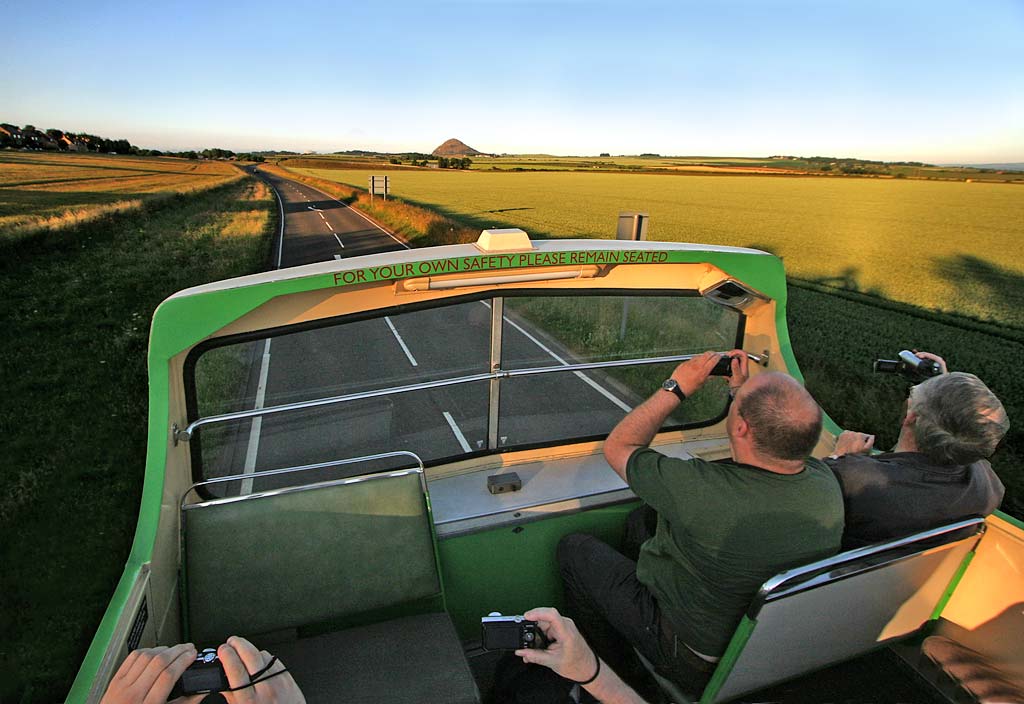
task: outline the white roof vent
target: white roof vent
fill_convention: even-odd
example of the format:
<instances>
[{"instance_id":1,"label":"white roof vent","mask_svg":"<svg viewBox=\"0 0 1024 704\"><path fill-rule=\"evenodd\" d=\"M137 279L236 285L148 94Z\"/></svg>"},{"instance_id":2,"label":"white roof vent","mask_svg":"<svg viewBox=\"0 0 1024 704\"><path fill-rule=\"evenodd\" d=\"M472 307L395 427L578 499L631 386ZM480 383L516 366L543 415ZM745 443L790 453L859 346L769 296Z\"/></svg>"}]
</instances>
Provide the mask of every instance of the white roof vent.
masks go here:
<instances>
[{"instance_id":1,"label":"white roof vent","mask_svg":"<svg viewBox=\"0 0 1024 704\"><path fill-rule=\"evenodd\" d=\"M509 228L507 229L488 229L482 231L475 245L481 252L496 253L519 252L533 251L534 247L526 232L518 228Z\"/></svg>"}]
</instances>

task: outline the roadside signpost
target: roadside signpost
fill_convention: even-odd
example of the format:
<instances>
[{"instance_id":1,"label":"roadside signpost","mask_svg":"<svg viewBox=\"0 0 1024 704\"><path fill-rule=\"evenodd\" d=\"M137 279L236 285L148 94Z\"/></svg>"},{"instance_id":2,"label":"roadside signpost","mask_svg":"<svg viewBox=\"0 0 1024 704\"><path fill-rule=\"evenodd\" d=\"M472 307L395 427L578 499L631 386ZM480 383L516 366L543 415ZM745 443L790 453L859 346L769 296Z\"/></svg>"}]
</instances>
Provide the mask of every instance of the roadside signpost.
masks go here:
<instances>
[{"instance_id":1,"label":"roadside signpost","mask_svg":"<svg viewBox=\"0 0 1024 704\"><path fill-rule=\"evenodd\" d=\"M632 212L621 212L618 217L617 231L616 238L620 240L631 240L635 241L646 240L647 229L650 217L648 213ZM629 298L624 298L620 330L620 341L625 339L629 312Z\"/></svg>"},{"instance_id":2,"label":"roadside signpost","mask_svg":"<svg viewBox=\"0 0 1024 704\"><path fill-rule=\"evenodd\" d=\"M372 203L374 195L381 195L386 200L389 189L389 176L375 176L371 175L369 179L369 187Z\"/></svg>"}]
</instances>

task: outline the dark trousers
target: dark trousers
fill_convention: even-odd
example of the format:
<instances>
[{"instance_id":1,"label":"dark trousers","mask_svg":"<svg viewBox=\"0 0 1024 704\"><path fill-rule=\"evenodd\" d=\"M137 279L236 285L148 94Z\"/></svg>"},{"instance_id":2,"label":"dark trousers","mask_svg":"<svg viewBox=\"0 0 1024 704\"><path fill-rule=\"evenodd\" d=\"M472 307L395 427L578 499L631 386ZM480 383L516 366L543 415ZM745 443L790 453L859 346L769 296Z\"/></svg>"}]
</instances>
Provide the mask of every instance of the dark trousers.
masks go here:
<instances>
[{"instance_id":1,"label":"dark trousers","mask_svg":"<svg viewBox=\"0 0 1024 704\"><path fill-rule=\"evenodd\" d=\"M652 701L659 699L657 686L636 657L634 647L655 665L656 669L688 693L699 694L710 678L714 665L699 658L673 637L671 626L663 621L661 611L654 596L636 577L636 563L594 537L582 534L572 534L562 539L558 546L558 562L565 591L566 613L573 618L584 637L598 655L642 696Z\"/></svg>"}]
</instances>

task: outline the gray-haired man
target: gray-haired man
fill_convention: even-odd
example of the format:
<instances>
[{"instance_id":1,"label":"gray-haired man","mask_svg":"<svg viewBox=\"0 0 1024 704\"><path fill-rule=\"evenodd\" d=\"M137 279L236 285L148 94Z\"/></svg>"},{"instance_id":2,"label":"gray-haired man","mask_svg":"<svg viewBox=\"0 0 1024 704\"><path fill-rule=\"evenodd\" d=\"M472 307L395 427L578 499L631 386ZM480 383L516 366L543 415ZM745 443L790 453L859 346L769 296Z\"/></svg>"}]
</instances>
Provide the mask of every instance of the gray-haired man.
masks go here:
<instances>
[{"instance_id":1,"label":"gray-haired man","mask_svg":"<svg viewBox=\"0 0 1024 704\"><path fill-rule=\"evenodd\" d=\"M868 455L875 441L872 435L847 431L839 436L834 454L826 460L842 486L846 513L846 525L843 538L844 548L856 547L899 537L974 515L988 515L1000 505L1005 489L987 460L1009 428L1009 420L1001 402L976 375L959 372L948 373L945 362L937 355L921 352L917 356L938 362L943 373L912 387L897 443L890 453Z\"/></svg>"}]
</instances>

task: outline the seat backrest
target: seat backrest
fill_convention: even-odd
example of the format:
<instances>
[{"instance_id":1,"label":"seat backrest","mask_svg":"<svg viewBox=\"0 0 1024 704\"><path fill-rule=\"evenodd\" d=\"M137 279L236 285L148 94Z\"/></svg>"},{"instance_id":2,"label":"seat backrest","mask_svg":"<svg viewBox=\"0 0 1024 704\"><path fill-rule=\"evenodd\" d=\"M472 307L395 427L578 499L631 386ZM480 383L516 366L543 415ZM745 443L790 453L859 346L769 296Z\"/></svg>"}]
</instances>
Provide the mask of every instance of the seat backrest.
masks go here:
<instances>
[{"instance_id":1,"label":"seat backrest","mask_svg":"<svg viewBox=\"0 0 1024 704\"><path fill-rule=\"evenodd\" d=\"M767 581L756 596L701 698L701 702L722 702L866 653L894 639L916 633L927 621L937 617L985 528L984 518L963 521L882 544L861 548L782 573Z\"/></svg>"},{"instance_id":2,"label":"seat backrest","mask_svg":"<svg viewBox=\"0 0 1024 704\"><path fill-rule=\"evenodd\" d=\"M231 634L258 634L345 618L363 612L441 595L435 543L422 469L409 469L185 505L182 510L187 615L191 638L197 643L218 643Z\"/></svg>"}]
</instances>

